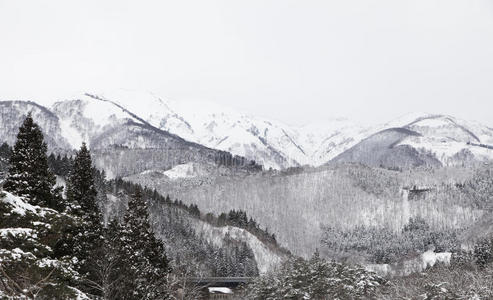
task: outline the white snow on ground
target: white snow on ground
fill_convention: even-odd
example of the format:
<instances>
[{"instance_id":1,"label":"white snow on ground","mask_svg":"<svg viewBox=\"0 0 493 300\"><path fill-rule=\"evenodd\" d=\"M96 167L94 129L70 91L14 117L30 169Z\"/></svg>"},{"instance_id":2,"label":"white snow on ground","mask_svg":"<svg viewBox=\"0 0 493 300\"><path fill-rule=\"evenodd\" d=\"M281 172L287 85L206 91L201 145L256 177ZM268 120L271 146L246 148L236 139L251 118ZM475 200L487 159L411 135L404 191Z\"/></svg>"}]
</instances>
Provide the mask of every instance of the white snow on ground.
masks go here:
<instances>
[{"instance_id":1,"label":"white snow on ground","mask_svg":"<svg viewBox=\"0 0 493 300\"><path fill-rule=\"evenodd\" d=\"M67 140L69 144L72 148L76 149L80 148L80 147L84 141L84 140L79 131L75 128L71 126L71 120L69 119L63 119L59 118L60 125L61 131L62 136Z\"/></svg>"},{"instance_id":2,"label":"white snow on ground","mask_svg":"<svg viewBox=\"0 0 493 300\"><path fill-rule=\"evenodd\" d=\"M116 196L112 194L106 194L108 200L114 203L121 201L121 199Z\"/></svg>"},{"instance_id":3,"label":"white snow on ground","mask_svg":"<svg viewBox=\"0 0 493 300\"><path fill-rule=\"evenodd\" d=\"M421 257L423 264L423 269L425 269L428 267L432 267L437 263L443 263L447 265L450 265L451 258L451 254L450 252L438 253L433 252L435 251L429 250L421 255Z\"/></svg>"},{"instance_id":4,"label":"white snow on ground","mask_svg":"<svg viewBox=\"0 0 493 300\"><path fill-rule=\"evenodd\" d=\"M25 252L22 250L18 248L11 249L13 250L0 249L0 262L2 262L2 258L3 256L6 261L8 259L7 255L10 255L10 258L13 260L18 260L22 258L23 257L34 259L37 258L30 252Z\"/></svg>"},{"instance_id":5,"label":"white snow on ground","mask_svg":"<svg viewBox=\"0 0 493 300\"><path fill-rule=\"evenodd\" d=\"M88 118L92 120L95 124L101 126L101 127L112 124L118 119L127 119L132 118L120 108L111 103L94 99L88 96L84 95L81 100L84 100L84 110L83 115Z\"/></svg>"},{"instance_id":6,"label":"white snow on ground","mask_svg":"<svg viewBox=\"0 0 493 300\"><path fill-rule=\"evenodd\" d=\"M444 140L432 138L416 137L412 137L407 139L401 143L415 147L417 149L424 149L434 152L438 159L442 157L450 157L456 154L468 146L464 143Z\"/></svg>"},{"instance_id":7,"label":"white snow on ground","mask_svg":"<svg viewBox=\"0 0 493 300\"><path fill-rule=\"evenodd\" d=\"M51 224L46 223L37 221L35 221L31 223L35 226L41 226L45 227L49 229L51 228Z\"/></svg>"},{"instance_id":8,"label":"white snow on ground","mask_svg":"<svg viewBox=\"0 0 493 300\"><path fill-rule=\"evenodd\" d=\"M298 132L297 139L298 143L303 146L307 161L304 163L315 165L321 165L353 146L369 135L376 132L376 128L366 127L343 118L314 122L294 129Z\"/></svg>"},{"instance_id":9,"label":"white snow on ground","mask_svg":"<svg viewBox=\"0 0 493 300\"><path fill-rule=\"evenodd\" d=\"M445 165L449 165L448 161L455 155L466 149L473 154L475 158L480 160L487 159L493 159L493 149L489 149L477 146L469 145L463 142L458 142L440 138L424 137L408 137L398 145L408 145L414 148L422 151L424 150L433 153L440 162Z\"/></svg>"},{"instance_id":10,"label":"white snow on ground","mask_svg":"<svg viewBox=\"0 0 493 300\"><path fill-rule=\"evenodd\" d=\"M467 149L477 158L480 159L484 159L493 160L493 149L489 149L481 147L475 146L471 146Z\"/></svg>"},{"instance_id":11,"label":"white snow on ground","mask_svg":"<svg viewBox=\"0 0 493 300\"><path fill-rule=\"evenodd\" d=\"M37 236L36 233L33 233L34 230L33 229L25 228L2 228L4 229L0 229L0 237L8 237L9 235L12 236L16 237L21 236L31 236L34 238L38 237Z\"/></svg>"},{"instance_id":12,"label":"white snow on ground","mask_svg":"<svg viewBox=\"0 0 493 300\"><path fill-rule=\"evenodd\" d=\"M102 98L111 101L120 105L132 113L142 118L147 122L159 128L164 116L170 113L172 113L164 101L152 93L148 92L142 92L125 89L118 89L95 94Z\"/></svg>"},{"instance_id":13,"label":"white snow on ground","mask_svg":"<svg viewBox=\"0 0 493 300\"><path fill-rule=\"evenodd\" d=\"M373 272L381 276L386 276L392 273L392 267L388 264L369 264L364 266L367 271Z\"/></svg>"},{"instance_id":14,"label":"white snow on ground","mask_svg":"<svg viewBox=\"0 0 493 300\"><path fill-rule=\"evenodd\" d=\"M209 165L205 165L198 163L188 163L186 164L181 164L174 167L170 169L165 171L157 169L152 169L139 173L139 175L164 176L171 180L183 179L209 175L211 170L216 168L216 166Z\"/></svg>"},{"instance_id":15,"label":"white snow on ground","mask_svg":"<svg viewBox=\"0 0 493 300\"><path fill-rule=\"evenodd\" d=\"M404 261L398 263L388 264L369 264L365 266L366 270L373 272L381 276L388 276L392 277L397 276L406 276L410 274L423 271L430 267L432 267L438 263L442 263L446 265L450 265L451 259L451 252L436 253L431 250L429 250L414 258Z\"/></svg>"},{"instance_id":16,"label":"white snow on ground","mask_svg":"<svg viewBox=\"0 0 493 300\"><path fill-rule=\"evenodd\" d=\"M66 180L61 176L56 175L56 182L55 186L58 187L64 187L65 189L66 185Z\"/></svg>"},{"instance_id":17,"label":"white snow on ground","mask_svg":"<svg viewBox=\"0 0 493 300\"><path fill-rule=\"evenodd\" d=\"M221 247L225 236L229 235L230 238L246 242L253 251L258 268L261 274L268 272L281 264L283 257L272 251L257 238L252 234L245 230L240 228L230 226L216 227L202 221L197 221L195 225L197 231L202 233L206 239L215 245Z\"/></svg>"},{"instance_id":18,"label":"white snow on ground","mask_svg":"<svg viewBox=\"0 0 493 300\"><path fill-rule=\"evenodd\" d=\"M13 206L12 212L23 216L28 212L29 212L42 216L49 212L54 212L56 211L46 208L42 208L38 206L34 206L26 202L20 197L14 196L13 194L3 191L2 191L5 195L4 197L0 197L0 202L8 203L9 204Z\"/></svg>"},{"instance_id":19,"label":"white snow on ground","mask_svg":"<svg viewBox=\"0 0 493 300\"><path fill-rule=\"evenodd\" d=\"M171 179L188 178L195 177L196 175L194 171L194 164L192 163L186 163L188 164L184 164L178 165L176 166L171 169L164 172L162 173Z\"/></svg>"},{"instance_id":20,"label":"white snow on ground","mask_svg":"<svg viewBox=\"0 0 493 300\"><path fill-rule=\"evenodd\" d=\"M0 197L0 201L5 202L13 206L14 206L13 212L20 215L24 216L25 215L27 211L34 213L36 213L36 210L41 208L37 206L33 206L23 201L22 199L7 192L2 192L5 193L5 197L1 198Z\"/></svg>"},{"instance_id":21,"label":"white snow on ground","mask_svg":"<svg viewBox=\"0 0 493 300\"><path fill-rule=\"evenodd\" d=\"M224 287L208 287L209 293L214 294L216 293L221 294L233 294L233 291L231 289Z\"/></svg>"}]
</instances>

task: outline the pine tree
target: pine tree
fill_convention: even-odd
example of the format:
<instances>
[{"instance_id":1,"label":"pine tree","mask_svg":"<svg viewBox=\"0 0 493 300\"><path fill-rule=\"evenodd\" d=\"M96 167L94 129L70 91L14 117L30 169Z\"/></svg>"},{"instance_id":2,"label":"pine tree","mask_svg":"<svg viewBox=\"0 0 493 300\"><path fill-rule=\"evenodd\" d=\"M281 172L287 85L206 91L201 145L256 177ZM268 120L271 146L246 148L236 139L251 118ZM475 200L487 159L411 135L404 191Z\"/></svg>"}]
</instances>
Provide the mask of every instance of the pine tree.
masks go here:
<instances>
[{"instance_id":1,"label":"pine tree","mask_svg":"<svg viewBox=\"0 0 493 300\"><path fill-rule=\"evenodd\" d=\"M127 268L124 272L125 278L122 282L122 289L126 291L124 299L164 299L168 298L165 281L166 275L169 271L168 261L165 252L163 243L155 237L154 233L150 226L149 217L146 201L143 199L141 187L136 187L135 192L128 204L128 209L124 218L122 244L124 251L125 265Z\"/></svg>"},{"instance_id":2,"label":"pine tree","mask_svg":"<svg viewBox=\"0 0 493 300\"><path fill-rule=\"evenodd\" d=\"M73 166L67 181L66 193L67 197L67 210L73 215L78 218L79 222L76 227L67 228L67 239L60 243L65 251L72 251L75 256L79 259L77 266L77 270L83 277L81 288L88 292L98 294L100 293L98 271L99 266L95 263L101 255L100 251L103 244L103 226L101 213L96 201L97 193L94 182L94 171L90 153L85 144L82 144L74 159Z\"/></svg>"},{"instance_id":3,"label":"pine tree","mask_svg":"<svg viewBox=\"0 0 493 300\"><path fill-rule=\"evenodd\" d=\"M65 227L73 224L76 220L69 215L60 213L44 207L34 207L25 202L24 199L0 190L0 299L76 299L73 278L79 277L73 266L74 257L69 255L59 259L53 252L56 247L55 242L62 237ZM2 292L6 295L2 298Z\"/></svg>"},{"instance_id":4,"label":"pine tree","mask_svg":"<svg viewBox=\"0 0 493 300\"><path fill-rule=\"evenodd\" d=\"M72 169L69 175L67 182L66 193L71 213L79 217L100 219L100 213L96 201L97 193L94 181L94 172L90 153L84 142L77 153L74 160Z\"/></svg>"},{"instance_id":5,"label":"pine tree","mask_svg":"<svg viewBox=\"0 0 493 300\"><path fill-rule=\"evenodd\" d=\"M52 208L58 208L59 203L56 203L56 194L60 190L54 190L56 179L53 173L49 170L47 156L47 146L43 139L43 135L39 127L33 120L30 112L20 127L14 148L10 157L10 166L8 175L3 187L7 191L19 196L25 197L29 203Z\"/></svg>"}]
</instances>

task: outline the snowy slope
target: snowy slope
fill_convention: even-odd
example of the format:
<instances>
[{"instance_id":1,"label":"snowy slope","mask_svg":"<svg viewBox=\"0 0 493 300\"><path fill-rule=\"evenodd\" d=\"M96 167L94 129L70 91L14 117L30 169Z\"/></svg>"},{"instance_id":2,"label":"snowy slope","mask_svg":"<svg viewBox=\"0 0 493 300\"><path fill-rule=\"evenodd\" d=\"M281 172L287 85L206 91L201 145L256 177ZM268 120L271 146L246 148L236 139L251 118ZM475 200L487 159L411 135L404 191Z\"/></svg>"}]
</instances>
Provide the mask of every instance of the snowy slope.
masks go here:
<instances>
[{"instance_id":1,"label":"snowy slope","mask_svg":"<svg viewBox=\"0 0 493 300\"><path fill-rule=\"evenodd\" d=\"M192 178L200 176L206 176L211 173L202 165L195 163L188 163L184 164L177 165L170 169L165 171L156 169L147 170L139 174L136 174L136 176L147 176L145 175L157 176L161 178L164 176L169 180L174 180L181 179Z\"/></svg>"},{"instance_id":2,"label":"snowy slope","mask_svg":"<svg viewBox=\"0 0 493 300\"><path fill-rule=\"evenodd\" d=\"M316 166L324 164L333 158L347 150L368 136L372 133L376 132L377 129L373 127L365 127L352 122L346 119L330 119L324 122L311 123L298 128L300 143L308 150L307 154L310 160L309 164Z\"/></svg>"},{"instance_id":3,"label":"snowy slope","mask_svg":"<svg viewBox=\"0 0 493 300\"><path fill-rule=\"evenodd\" d=\"M211 103L199 102L181 102L159 97L151 93L141 93L120 90L109 93L90 94L96 97L85 94L75 98L78 100L62 101L55 104L52 109L60 117L63 133L74 147L83 140L88 140L98 132L109 126L131 120L139 123L143 122L181 137L186 140L212 148L221 150L253 160L263 165L265 169L272 168L278 169L302 165L321 165L367 136L368 129L346 120L330 120L326 122L299 127L293 127L279 122L246 115ZM97 99L109 100L119 106L103 101Z\"/></svg>"},{"instance_id":4,"label":"snowy slope","mask_svg":"<svg viewBox=\"0 0 493 300\"><path fill-rule=\"evenodd\" d=\"M449 165L460 164L472 160L478 160L480 161L493 159L493 130L476 122L467 121L445 115L422 115L420 116L414 116L412 121L404 120L399 125L420 134L419 136L410 136L399 143L399 145L408 145L422 153L430 153L444 165Z\"/></svg>"},{"instance_id":5,"label":"snowy slope","mask_svg":"<svg viewBox=\"0 0 493 300\"><path fill-rule=\"evenodd\" d=\"M78 148L83 141L90 142L91 138L101 133L105 129L125 122L133 119L128 114L111 103L95 100L86 95L81 95L74 100L68 100L57 102L52 106L52 111L59 117L62 133L70 143L73 148Z\"/></svg>"},{"instance_id":6,"label":"snowy slope","mask_svg":"<svg viewBox=\"0 0 493 300\"><path fill-rule=\"evenodd\" d=\"M52 120L47 131L52 133L60 148L68 144L73 148L77 148L84 140L93 146L106 147L108 143L119 144L132 148L157 148L162 144L135 130L125 133L121 132L129 129L124 125L131 123L145 127L150 126L171 134L190 142L239 155L263 165L265 169L280 169L305 165L319 166L328 162L375 134L391 128L405 128L421 134L401 140L399 145L406 146L421 153L431 154L444 165L461 163L465 161L491 159L493 150L485 146L493 146L493 130L476 122L460 120L451 116L416 113L409 114L385 123L368 126L362 126L345 119L331 119L302 126L290 126L277 121L246 115L224 107L205 102L176 101L150 93L144 93L125 90L118 90L111 92L79 94L55 103L46 114L53 113L49 118L40 116L41 120ZM5 124L10 124L9 111L1 117ZM7 135L15 130L11 128L1 136ZM26 106L21 112L27 112L31 106ZM11 141L14 137L10 134L5 140Z\"/></svg>"},{"instance_id":7,"label":"snowy slope","mask_svg":"<svg viewBox=\"0 0 493 300\"><path fill-rule=\"evenodd\" d=\"M158 117L163 112L166 117L166 108L158 98L136 98L141 100L137 106L125 106L105 96L86 93L72 99L57 102L53 105L52 110L62 124L61 131L70 143L72 148L78 148L82 142L86 142L93 152L95 164L97 167L105 170L109 178L131 175L154 169L167 170L181 164L192 163L203 163L242 168L252 168L259 169L259 167L241 157L233 157L230 153L210 148L198 143L188 140L159 127L160 123ZM145 112L150 112L143 117L139 115Z\"/></svg>"},{"instance_id":8,"label":"snowy slope","mask_svg":"<svg viewBox=\"0 0 493 300\"><path fill-rule=\"evenodd\" d=\"M206 102L181 102L159 97L151 93L138 93L126 91L120 91L102 96L119 103L154 126L175 134L186 139L209 147L226 151L254 160L268 168L279 169L307 164L316 166L324 164L370 136L384 130L392 128L403 128L418 132L422 136L405 138L399 145L406 145L422 154L431 154L444 165L454 164L473 159L480 160L493 158L493 150L478 145L493 145L493 130L479 123L460 120L450 116L421 113L409 114L386 123L369 126L362 126L345 119L332 119L299 127L289 126L280 122L250 116Z\"/></svg>"},{"instance_id":9,"label":"snowy slope","mask_svg":"<svg viewBox=\"0 0 493 300\"><path fill-rule=\"evenodd\" d=\"M263 164L265 168L282 168L300 164L310 163L303 149L295 141L296 132L283 124L249 116L208 103L200 102L180 102L158 97L150 93L138 93L126 91L119 91L112 93L97 94L102 98L110 100L120 104L152 125L161 129L177 135L187 140L212 148L230 152L236 155L244 156Z\"/></svg>"},{"instance_id":10,"label":"snowy slope","mask_svg":"<svg viewBox=\"0 0 493 300\"><path fill-rule=\"evenodd\" d=\"M252 234L245 230L240 228L231 226L215 227L209 224L199 220L196 220L195 227L194 229L201 233L207 240L220 247L223 245L226 235L235 240L246 242L253 252L260 272L262 274L274 269L279 266L286 256L279 253L277 253L268 247Z\"/></svg>"},{"instance_id":11,"label":"snowy slope","mask_svg":"<svg viewBox=\"0 0 493 300\"><path fill-rule=\"evenodd\" d=\"M468 155L480 160L489 159L493 159L493 149L488 148L488 146L493 146L493 130L479 124L462 120L448 116L438 115L440 116L431 116L424 118L420 118L408 124L406 127L421 134L422 136L410 138L400 143L407 145L433 153L442 163L447 165L462 161L460 155Z\"/></svg>"},{"instance_id":12,"label":"snowy slope","mask_svg":"<svg viewBox=\"0 0 493 300\"><path fill-rule=\"evenodd\" d=\"M410 114L375 127L364 133L373 133L343 153L334 158L334 161L357 162L374 166L401 167L423 165L433 166L437 165L459 165L475 161L485 161L493 159L493 130L479 123L467 121L445 115L421 114ZM401 131L406 130L413 134L407 134L392 142L382 143L382 137L387 136L389 131Z\"/></svg>"}]
</instances>

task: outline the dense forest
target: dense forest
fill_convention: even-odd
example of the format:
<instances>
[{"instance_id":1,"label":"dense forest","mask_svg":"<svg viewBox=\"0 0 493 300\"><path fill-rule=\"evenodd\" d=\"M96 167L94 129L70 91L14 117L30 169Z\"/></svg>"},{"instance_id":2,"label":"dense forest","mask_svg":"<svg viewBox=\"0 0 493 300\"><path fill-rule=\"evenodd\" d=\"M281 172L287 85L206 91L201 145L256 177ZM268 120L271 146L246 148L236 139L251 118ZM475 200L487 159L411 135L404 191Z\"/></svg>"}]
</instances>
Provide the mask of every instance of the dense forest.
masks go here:
<instances>
[{"instance_id":1,"label":"dense forest","mask_svg":"<svg viewBox=\"0 0 493 300\"><path fill-rule=\"evenodd\" d=\"M300 168L282 171L263 172L258 174L234 176L201 176L168 181L150 176L129 176L127 180L154 188L158 191L183 200L186 204L196 204L202 210L208 209L219 213L228 213L231 209L244 211L275 234L276 240L295 254L308 258L317 248L321 248L321 242L326 228L332 228L339 231L350 232L362 227L386 230L398 235L411 219L420 218L431 228L436 231L459 231L467 229L481 220L490 209L488 199L491 194L491 165L481 165L464 167L420 168L401 171L369 167L357 164L343 164L314 168Z\"/></svg>"}]
</instances>

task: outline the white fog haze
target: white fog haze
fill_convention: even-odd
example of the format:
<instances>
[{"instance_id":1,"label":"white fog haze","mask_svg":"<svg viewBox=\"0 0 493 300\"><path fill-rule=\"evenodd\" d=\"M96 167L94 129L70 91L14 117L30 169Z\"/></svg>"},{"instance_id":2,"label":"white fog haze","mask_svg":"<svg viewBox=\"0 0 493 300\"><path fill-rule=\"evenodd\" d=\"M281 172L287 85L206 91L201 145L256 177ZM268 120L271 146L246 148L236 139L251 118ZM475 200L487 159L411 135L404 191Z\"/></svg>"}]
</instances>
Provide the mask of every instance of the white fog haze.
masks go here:
<instances>
[{"instance_id":1,"label":"white fog haze","mask_svg":"<svg viewBox=\"0 0 493 300\"><path fill-rule=\"evenodd\" d=\"M491 126L493 63L493 5L491 1L386 1L177 1L88 1L77 3L62 1L13 1L1 0L0 5L0 93L2 99L30 99L44 102L57 100L80 91L89 92L107 91L121 88L153 93L180 101L191 100L213 102L247 113L298 125L328 118L343 117L367 123L386 121L411 112L422 112L447 114L466 119L474 119Z\"/></svg>"}]
</instances>

